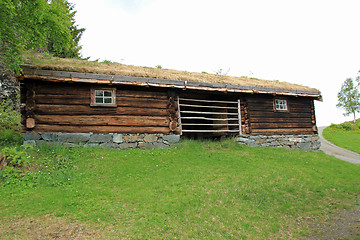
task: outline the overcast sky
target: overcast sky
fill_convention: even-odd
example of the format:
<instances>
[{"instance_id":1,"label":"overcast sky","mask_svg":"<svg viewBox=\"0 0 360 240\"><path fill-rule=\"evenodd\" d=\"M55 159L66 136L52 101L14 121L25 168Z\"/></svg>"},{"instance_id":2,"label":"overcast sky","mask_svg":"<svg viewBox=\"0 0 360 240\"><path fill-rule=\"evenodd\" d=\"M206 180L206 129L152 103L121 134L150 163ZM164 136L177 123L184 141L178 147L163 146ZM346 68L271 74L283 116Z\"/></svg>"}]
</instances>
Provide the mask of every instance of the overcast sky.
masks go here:
<instances>
[{"instance_id":1,"label":"overcast sky","mask_svg":"<svg viewBox=\"0 0 360 240\"><path fill-rule=\"evenodd\" d=\"M254 77L269 80L277 80L300 84L316 88L322 92L324 102L316 102L317 125L322 126L353 119L342 115L343 111L336 108L337 94L344 80L350 77L355 78L360 68L360 0L181 0L69 0L74 4L77 11L76 20L80 27L86 28L81 43L83 47L82 55L93 59L108 60L133 65L154 67L159 64L164 68L200 72L215 73L221 69L229 75Z\"/></svg>"}]
</instances>

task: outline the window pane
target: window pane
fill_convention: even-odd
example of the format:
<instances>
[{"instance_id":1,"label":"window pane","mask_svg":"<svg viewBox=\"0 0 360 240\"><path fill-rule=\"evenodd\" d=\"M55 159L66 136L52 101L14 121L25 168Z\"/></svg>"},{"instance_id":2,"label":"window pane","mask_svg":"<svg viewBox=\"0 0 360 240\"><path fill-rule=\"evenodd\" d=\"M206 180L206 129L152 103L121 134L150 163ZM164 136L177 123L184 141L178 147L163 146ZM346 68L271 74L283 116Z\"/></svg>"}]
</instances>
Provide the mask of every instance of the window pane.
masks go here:
<instances>
[{"instance_id":1,"label":"window pane","mask_svg":"<svg viewBox=\"0 0 360 240\"><path fill-rule=\"evenodd\" d=\"M104 91L104 96L111 97L112 95L112 91Z\"/></svg>"},{"instance_id":2,"label":"window pane","mask_svg":"<svg viewBox=\"0 0 360 240\"><path fill-rule=\"evenodd\" d=\"M104 98L104 103L112 103L112 98Z\"/></svg>"},{"instance_id":3,"label":"window pane","mask_svg":"<svg viewBox=\"0 0 360 240\"><path fill-rule=\"evenodd\" d=\"M103 96L103 91L97 90L95 90L95 96Z\"/></svg>"},{"instance_id":4,"label":"window pane","mask_svg":"<svg viewBox=\"0 0 360 240\"><path fill-rule=\"evenodd\" d=\"M103 99L101 96L100 98L98 97L95 98L95 103L103 103Z\"/></svg>"},{"instance_id":5,"label":"window pane","mask_svg":"<svg viewBox=\"0 0 360 240\"><path fill-rule=\"evenodd\" d=\"M275 99L275 109L278 110L287 110L287 101L285 100Z\"/></svg>"}]
</instances>

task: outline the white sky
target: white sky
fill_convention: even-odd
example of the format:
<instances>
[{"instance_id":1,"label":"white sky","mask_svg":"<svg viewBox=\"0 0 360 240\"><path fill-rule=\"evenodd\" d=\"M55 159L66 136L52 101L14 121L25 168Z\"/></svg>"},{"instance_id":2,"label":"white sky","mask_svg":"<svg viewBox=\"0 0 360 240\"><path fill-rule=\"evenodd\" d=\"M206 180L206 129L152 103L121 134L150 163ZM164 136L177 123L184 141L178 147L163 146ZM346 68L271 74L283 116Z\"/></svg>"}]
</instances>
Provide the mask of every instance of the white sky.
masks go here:
<instances>
[{"instance_id":1,"label":"white sky","mask_svg":"<svg viewBox=\"0 0 360 240\"><path fill-rule=\"evenodd\" d=\"M322 92L324 102L316 102L317 125L322 126L351 120L352 116L344 118L343 111L336 108L337 94L344 80L349 77L355 78L360 68L360 13L360 0L184 0L69 0L74 4L77 11L76 20L80 27L86 28L81 43L83 47L82 55L93 59L108 60L133 65L154 67L159 64L164 68L200 72L214 73L220 69L233 76L247 76L270 80L277 80L300 84L316 88Z\"/></svg>"}]
</instances>

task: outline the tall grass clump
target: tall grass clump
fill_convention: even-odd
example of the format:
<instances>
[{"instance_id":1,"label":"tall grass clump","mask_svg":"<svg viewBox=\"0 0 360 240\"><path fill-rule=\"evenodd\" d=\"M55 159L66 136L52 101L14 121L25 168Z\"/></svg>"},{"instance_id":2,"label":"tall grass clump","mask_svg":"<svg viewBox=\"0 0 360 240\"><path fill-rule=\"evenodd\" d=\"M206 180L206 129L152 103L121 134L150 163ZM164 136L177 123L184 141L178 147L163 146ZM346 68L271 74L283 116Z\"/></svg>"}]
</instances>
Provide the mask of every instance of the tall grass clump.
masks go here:
<instances>
[{"instance_id":1,"label":"tall grass clump","mask_svg":"<svg viewBox=\"0 0 360 240\"><path fill-rule=\"evenodd\" d=\"M13 102L9 99L1 101L0 102L0 146L6 146L4 145L14 144L19 145L23 142L23 137L20 132L21 124L20 126L21 115L18 109L15 108Z\"/></svg>"},{"instance_id":2,"label":"tall grass clump","mask_svg":"<svg viewBox=\"0 0 360 240\"><path fill-rule=\"evenodd\" d=\"M39 186L47 186L52 187L68 185L74 175L74 160L73 149L68 149L61 145L52 145L48 144L44 145L39 145L35 146L27 145L4 147L0 150L0 186L13 188L18 186L22 189L27 188L33 188Z\"/></svg>"}]
</instances>

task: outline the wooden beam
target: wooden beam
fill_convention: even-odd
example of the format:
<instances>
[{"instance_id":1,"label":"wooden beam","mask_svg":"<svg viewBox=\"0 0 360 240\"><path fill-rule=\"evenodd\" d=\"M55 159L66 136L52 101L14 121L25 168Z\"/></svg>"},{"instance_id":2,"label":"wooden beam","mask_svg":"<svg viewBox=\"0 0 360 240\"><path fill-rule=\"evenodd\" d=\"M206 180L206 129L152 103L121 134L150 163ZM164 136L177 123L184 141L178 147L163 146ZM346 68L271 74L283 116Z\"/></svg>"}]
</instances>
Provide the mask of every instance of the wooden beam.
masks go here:
<instances>
[{"instance_id":1,"label":"wooden beam","mask_svg":"<svg viewBox=\"0 0 360 240\"><path fill-rule=\"evenodd\" d=\"M224 109L239 109L236 107L230 107L218 106L204 105L200 105L184 104L180 104L180 106L185 107L189 107L204 108L209 108Z\"/></svg>"},{"instance_id":2,"label":"wooden beam","mask_svg":"<svg viewBox=\"0 0 360 240\"><path fill-rule=\"evenodd\" d=\"M55 104L57 105L47 104L37 104L35 107L35 113L38 115L114 115L112 116L121 115L148 116L167 116L167 110L164 108L152 108L134 107L126 106L114 108L92 107L88 105L61 105Z\"/></svg>"},{"instance_id":3,"label":"wooden beam","mask_svg":"<svg viewBox=\"0 0 360 240\"><path fill-rule=\"evenodd\" d=\"M214 103L224 103L233 104L237 104L237 102L233 101L229 101L213 100L204 100L198 99L184 98L180 98L180 101L192 101L199 102Z\"/></svg>"},{"instance_id":4,"label":"wooden beam","mask_svg":"<svg viewBox=\"0 0 360 240\"><path fill-rule=\"evenodd\" d=\"M195 132L204 133L220 133L220 132L224 133L229 132L229 133L233 132L236 133L234 132L239 132L239 130L185 130L184 128L183 132L187 132L192 133L190 132L197 133Z\"/></svg>"},{"instance_id":5,"label":"wooden beam","mask_svg":"<svg viewBox=\"0 0 360 240\"><path fill-rule=\"evenodd\" d=\"M37 124L36 128L32 131L37 132L58 132L81 133L86 133L90 132L95 133L130 133L134 134L141 133L150 133L169 134L169 127L158 127L130 126L132 127L126 126L73 126L59 125L41 124Z\"/></svg>"},{"instance_id":6,"label":"wooden beam","mask_svg":"<svg viewBox=\"0 0 360 240\"><path fill-rule=\"evenodd\" d=\"M208 112L192 111L181 111L181 113L197 114L203 114L218 115L238 115L238 113L230 113L226 112L228 113L220 112Z\"/></svg>"},{"instance_id":7,"label":"wooden beam","mask_svg":"<svg viewBox=\"0 0 360 240\"><path fill-rule=\"evenodd\" d=\"M239 131L239 135L242 135L242 126L241 111L241 102L239 98L238 101L238 119Z\"/></svg>"},{"instance_id":8,"label":"wooden beam","mask_svg":"<svg viewBox=\"0 0 360 240\"><path fill-rule=\"evenodd\" d=\"M219 118L215 118L199 117L181 117L181 119L191 119L206 120L210 120L215 121L213 120L224 121L230 121L235 120L233 121L238 121L238 118L225 118L221 119Z\"/></svg>"},{"instance_id":9,"label":"wooden beam","mask_svg":"<svg viewBox=\"0 0 360 240\"><path fill-rule=\"evenodd\" d=\"M75 126L140 126L138 127L145 126L169 126L169 119L166 117L137 116L104 116L100 115L80 116L75 116L53 115L38 115L34 117L38 123L47 124Z\"/></svg>"},{"instance_id":10,"label":"wooden beam","mask_svg":"<svg viewBox=\"0 0 360 240\"><path fill-rule=\"evenodd\" d=\"M239 126L239 124L235 123L237 124L222 124L216 123L212 124L196 123L184 123L181 125L186 126Z\"/></svg>"}]
</instances>

